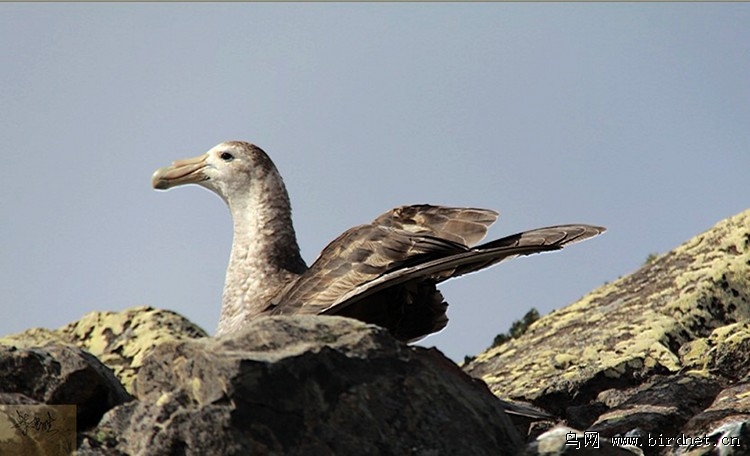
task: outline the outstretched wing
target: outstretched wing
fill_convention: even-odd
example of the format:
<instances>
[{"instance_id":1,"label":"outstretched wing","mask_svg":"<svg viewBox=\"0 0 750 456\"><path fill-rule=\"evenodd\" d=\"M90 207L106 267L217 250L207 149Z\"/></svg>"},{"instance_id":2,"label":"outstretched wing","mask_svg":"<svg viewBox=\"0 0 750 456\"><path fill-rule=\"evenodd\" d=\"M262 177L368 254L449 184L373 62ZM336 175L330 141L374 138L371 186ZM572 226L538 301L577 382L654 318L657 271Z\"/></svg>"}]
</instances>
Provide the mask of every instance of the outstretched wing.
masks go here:
<instances>
[{"instance_id":1,"label":"outstretched wing","mask_svg":"<svg viewBox=\"0 0 750 456\"><path fill-rule=\"evenodd\" d=\"M496 220L498 213L491 210L472 208L459 208L425 205L414 205L395 208L379 216L371 223L349 229L325 247L311 267L279 295L276 301L277 306L270 312L276 314L317 313L340 301L342 296L389 272L434 258L469 251L467 244L474 244L484 237L489 226Z\"/></svg>"},{"instance_id":2,"label":"outstretched wing","mask_svg":"<svg viewBox=\"0 0 750 456\"><path fill-rule=\"evenodd\" d=\"M601 233L604 228L587 225L562 225L523 232L474 247L468 247L484 237L488 228L498 216L497 212L483 209L418 205L398 207L381 215L370 224L349 229L328 245L309 269L279 295L269 312L273 314L345 314L356 318L358 313L376 311L363 305L348 309L353 305L380 293L386 293L379 302L396 299L425 299L434 308L444 310L444 302L436 302L435 284L451 278L476 271L517 256L559 249L568 244L586 239Z\"/></svg>"},{"instance_id":3,"label":"outstretched wing","mask_svg":"<svg viewBox=\"0 0 750 456\"><path fill-rule=\"evenodd\" d=\"M417 261L389 271L350 290L326 308L319 310L320 314L338 314L353 304L381 291L413 281L423 281L427 280L437 283L485 268L509 259L519 256L562 249L566 245L582 241L603 233L606 228L590 225L561 225L525 231L458 252L451 252L437 256L424 256Z\"/></svg>"}]
</instances>

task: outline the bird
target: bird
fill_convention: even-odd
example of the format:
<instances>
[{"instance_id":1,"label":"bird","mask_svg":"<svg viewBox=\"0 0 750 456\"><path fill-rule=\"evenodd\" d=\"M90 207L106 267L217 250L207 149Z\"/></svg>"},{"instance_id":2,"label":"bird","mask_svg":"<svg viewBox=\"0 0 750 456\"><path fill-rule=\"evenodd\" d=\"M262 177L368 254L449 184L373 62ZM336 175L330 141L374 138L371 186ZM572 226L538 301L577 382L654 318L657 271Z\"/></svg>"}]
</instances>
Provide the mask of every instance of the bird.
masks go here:
<instances>
[{"instance_id":1,"label":"bird","mask_svg":"<svg viewBox=\"0 0 750 456\"><path fill-rule=\"evenodd\" d=\"M422 204L400 206L387 211L370 222L349 229L328 244L309 267L302 258L293 225L290 200L283 180L273 161L259 146L243 141L228 141L217 145L198 157L178 160L152 174L152 188L163 190L188 184L197 184L217 194L228 206L233 222L233 242L223 290L221 313L215 337L240 331L246 322L264 315L333 315L353 318L385 328L399 341L414 342L443 329L448 324L447 303L436 286L441 282L480 270L515 257L556 250L603 233L605 227L583 224L557 225L525 231L478 245L499 215L495 210Z\"/></svg>"}]
</instances>

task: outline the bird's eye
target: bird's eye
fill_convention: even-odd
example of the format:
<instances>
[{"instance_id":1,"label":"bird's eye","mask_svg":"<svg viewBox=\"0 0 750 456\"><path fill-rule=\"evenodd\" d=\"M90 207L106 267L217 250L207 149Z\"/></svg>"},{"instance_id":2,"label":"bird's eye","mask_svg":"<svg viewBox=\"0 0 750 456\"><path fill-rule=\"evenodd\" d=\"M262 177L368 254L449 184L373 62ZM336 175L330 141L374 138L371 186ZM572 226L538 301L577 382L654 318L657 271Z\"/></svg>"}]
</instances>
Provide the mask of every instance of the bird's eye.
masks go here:
<instances>
[{"instance_id":1,"label":"bird's eye","mask_svg":"<svg viewBox=\"0 0 750 456\"><path fill-rule=\"evenodd\" d=\"M225 161L228 162L232 161L234 158L234 157L231 153L227 152L223 152L222 154L221 152L220 158Z\"/></svg>"}]
</instances>

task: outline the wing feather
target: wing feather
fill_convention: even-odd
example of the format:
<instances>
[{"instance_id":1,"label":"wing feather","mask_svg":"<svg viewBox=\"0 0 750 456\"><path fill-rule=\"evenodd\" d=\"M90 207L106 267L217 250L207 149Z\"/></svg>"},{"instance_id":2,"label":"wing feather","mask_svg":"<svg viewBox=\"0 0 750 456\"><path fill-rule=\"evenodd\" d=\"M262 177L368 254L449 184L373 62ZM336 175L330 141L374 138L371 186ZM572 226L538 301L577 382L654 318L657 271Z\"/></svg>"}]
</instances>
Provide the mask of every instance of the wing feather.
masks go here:
<instances>
[{"instance_id":1,"label":"wing feather","mask_svg":"<svg viewBox=\"0 0 750 456\"><path fill-rule=\"evenodd\" d=\"M467 251L428 260L417 264L392 271L351 290L327 308L318 311L323 314L335 314L355 302L380 291L412 280L429 279L439 282L479 270L518 256L562 249L566 245L585 240L603 233L606 229L602 227L587 225L559 225L522 232L481 245Z\"/></svg>"},{"instance_id":2,"label":"wing feather","mask_svg":"<svg viewBox=\"0 0 750 456\"><path fill-rule=\"evenodd\" d=\"M466 246L452 241L431 236L409 232L392 227L371 225L358 226L346 231L328 245L309 269L304 273L286 290L280 296L273 313L281 314L304 313L315 313L335 303L343 296L355 289L391 271L400 269L407 265L422 262L426 259L442 256L469 250Z\"/></svg>"},{"instance_id":3,"label":"wing feather","mask_svg":"<svg viewBox=\"0 0 750 456\"><path fill-rule=\"evenodd\" d=\"M497 220L499 213L495 211L486 209L451 207L427 205L409 205L395 208L377 217L372 223L374 225L390 227L405 231L429 235L448 240L467 246L473 246L484 238L490 225Z\"/></svg>"},{"instance_id":4,"label":"wing feather","mask_svg":"<svg viewBox=\"0 0 750 456\"><path fill-rule=\"evenodd\" d=\"M269 309L271 314L339 314L353 304L377 293L410 283L428 282L434 284L488 267L516 256L561 249L565 245L595 236L603 232L604 228L588 225L560 225L522 232L470 248L485 237L488 227L499 217L497 212L484 209L418 205L397 207L376 218L372 223L355 227L347 230L325 247L311 267L281 293Z\"/></svg>"}]
</instances>

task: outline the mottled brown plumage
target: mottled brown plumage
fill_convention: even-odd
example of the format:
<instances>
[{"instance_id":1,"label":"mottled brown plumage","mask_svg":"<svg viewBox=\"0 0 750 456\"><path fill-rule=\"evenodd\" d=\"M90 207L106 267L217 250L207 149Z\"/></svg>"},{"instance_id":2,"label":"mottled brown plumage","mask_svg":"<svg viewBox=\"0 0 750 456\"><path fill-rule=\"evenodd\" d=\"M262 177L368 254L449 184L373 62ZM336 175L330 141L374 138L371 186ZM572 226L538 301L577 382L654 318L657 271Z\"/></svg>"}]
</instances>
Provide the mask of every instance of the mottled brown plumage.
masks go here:
<instances>
[{"instance_id":1,"label":"mottled brown plumage","mask_svg":"<svg viewBox=\"0 0 750 456\"><path fill-rule=\"evenodd\" d=\"M257 146L237 141L219 144L200 157L176 162L155 172L152 181L154 187L160 189L191 183L199 184L217 193L229 205L234 225L234 241L225 284L221 317L217 335L239 330L245 321L263 314L318 314L347 316L385 327L399 340L412 341L440 330L447 324L447 304L435 286L440 282L482 269L517 256L560 249L569 244L587 239L603 232L605 228L588 225L564 225L535 229L478 245L498 216L497 212L485 209L416 205L395 208L381 215L370 223L349 229L325 247L314 263L308 269L300 255L292 222L288 196L280 175L269 157Z\"/></svg>"}]
</instances>

